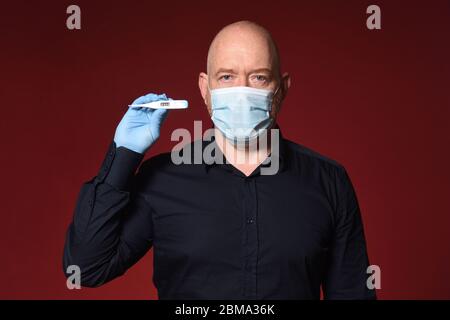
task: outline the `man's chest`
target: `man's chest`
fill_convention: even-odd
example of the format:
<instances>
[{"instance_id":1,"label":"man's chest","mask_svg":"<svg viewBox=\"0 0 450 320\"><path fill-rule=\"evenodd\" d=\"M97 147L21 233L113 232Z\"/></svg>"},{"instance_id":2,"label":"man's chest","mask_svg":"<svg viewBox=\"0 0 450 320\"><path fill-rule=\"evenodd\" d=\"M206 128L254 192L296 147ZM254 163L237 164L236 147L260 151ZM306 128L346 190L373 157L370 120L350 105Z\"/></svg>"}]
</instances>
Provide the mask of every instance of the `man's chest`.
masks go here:
<instances>
[{"instance_id":1,"label":"man's chest","mask_svg":"<svg viewBox=\"0 0 450 320\"><path fill-rule=\"evenodd\" d=\"M249 247L263 253L267 251L286 259L312 255L328 246L332 235L332 221L333 209L324 193L314 186L302 183L297 180L287 180L238 179L229 181L219 181L215 183L207 183L198 182L190 184L192 191L171 193L163 190L150 196L153 205L154 239L154 249L173 257L178 255L195 259L215 259L228 253L232 255L242 254L242 248Z\"/></svg>"}]
</instances>

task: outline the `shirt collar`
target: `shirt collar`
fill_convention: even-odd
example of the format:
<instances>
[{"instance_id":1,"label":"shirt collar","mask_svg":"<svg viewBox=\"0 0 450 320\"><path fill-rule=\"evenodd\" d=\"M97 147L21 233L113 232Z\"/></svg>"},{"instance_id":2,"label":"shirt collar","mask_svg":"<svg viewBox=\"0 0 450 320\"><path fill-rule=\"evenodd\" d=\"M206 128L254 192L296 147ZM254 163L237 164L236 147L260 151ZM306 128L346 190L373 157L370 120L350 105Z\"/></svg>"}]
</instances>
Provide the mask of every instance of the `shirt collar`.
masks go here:
<instances>
[{"instance_id":1,"label":"shirt collar","mask_svg":"<svg viewBox=\"0 0 450 320\"><path fill-rule=\"evenodd\" d=\"M212 155L210 161L206 161L206 163L204 158L202 163L206 172L208 172L212 167L219 166L223 169L239 176L246 177L243 173L236 168L230 163L228 163L224 155L219 147L216 143L214 133L209 140L202 140L202 150L204 155L205 148L208 148L208 153ZM287 155L286 142L282 134L281 130L277 124L274 129L279 129L279 147L278 154L279 164L279 168L278 172L282 172L285 168L287 163ZM271 159L272 155L276 157L277 155L272 151L271 155L261 164L255 169L249 177L261 174L261 168L267 168L271 166Z\"/></svg>"}]
</instances>

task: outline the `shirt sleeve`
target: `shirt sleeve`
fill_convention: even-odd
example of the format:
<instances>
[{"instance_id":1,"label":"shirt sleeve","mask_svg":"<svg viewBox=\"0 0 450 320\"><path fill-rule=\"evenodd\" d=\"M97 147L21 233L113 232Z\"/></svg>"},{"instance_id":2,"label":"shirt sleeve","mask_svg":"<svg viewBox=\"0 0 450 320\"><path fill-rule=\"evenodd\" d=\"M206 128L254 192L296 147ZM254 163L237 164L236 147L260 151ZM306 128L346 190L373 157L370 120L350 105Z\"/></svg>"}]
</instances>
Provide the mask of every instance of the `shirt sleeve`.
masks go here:
<instances>
[{"instance_id":1,"label":"shirt sleeve","mask_svg":"<svg viewBox=\"0 0 450 320\"><path fill-rule=\"evenodd\" d=\"M137 182L139 180L134 174L142 159L143 155L122 147L117 149L113 141L99 171L98 175L83 184L80 191L72 220L67 231L63 257L63 266L65 275L69 276L66 272L68 265L77 265L81 271L81 286L94 287L99 286L121 275L134 264L151 248L153 239L153 229L151 209L145 196L140 193L140 187Z\"/></svg>"},{"instance_id":2,"label":"shirt sleeve","mask_svg":"<svg viewBox=\"0 0 450 320\"><path fill-rule=\"evenodd\" d=\"M353 299L357 300L376 299L375 289L368 289L367 282L368 277L367 270L369 263L361 214L357 198L352 184L346 171L343 167L337 174L336 180L337 198L338 199L335 220L335 225L332 243L330 248L329 263L323 286L324 299Z\"/></svg>"}]
</instances>

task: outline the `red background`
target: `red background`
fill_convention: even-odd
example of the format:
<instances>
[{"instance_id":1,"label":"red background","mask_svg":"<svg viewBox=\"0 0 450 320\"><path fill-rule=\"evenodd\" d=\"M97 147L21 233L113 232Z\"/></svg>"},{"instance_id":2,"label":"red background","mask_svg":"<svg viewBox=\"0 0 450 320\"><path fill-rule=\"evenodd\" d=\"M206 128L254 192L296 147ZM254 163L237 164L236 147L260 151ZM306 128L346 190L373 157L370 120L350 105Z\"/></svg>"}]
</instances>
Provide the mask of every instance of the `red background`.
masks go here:
<instances>
[{"instance_id":1,"label":"red background","mask_svg":"<svg viewBox=\"0 0 450 320\"><path fill-rule=\"evenodd\" d=\"M164 92L174 98L186 98L191 102L188 111L172 111L162 130L161 138L148 156L171 149L170 132L179 126L192 129L194 120L209 120L197 86L198 72L205 71L207 49L215 33L226 24L245 18L258 22L270 29L280 48L283 69L292 75L292 86L281 112L279 122L285 136L339 161L347 168L355 186L362 210L371 263L381 266L381 287L377 295L383 299L413 299L450 298L449 261L450 189L450 110L450 1L444 1L193 1L75 1L81 8L82 30L70 32L65 25L69 1L14 1L0 6L1 60L1 169L0 298L60 299L123 298L153 299L157 297L152 282L152 252L120 278L100 288L69 291L66 287L61 261L65 232L70 221L81 184L96 174L117 125L130 102L140 95L151 92ZM370 31L366 28L366 7L378 3L382 12L382 30Z\"/></svg>"}]
</instances>

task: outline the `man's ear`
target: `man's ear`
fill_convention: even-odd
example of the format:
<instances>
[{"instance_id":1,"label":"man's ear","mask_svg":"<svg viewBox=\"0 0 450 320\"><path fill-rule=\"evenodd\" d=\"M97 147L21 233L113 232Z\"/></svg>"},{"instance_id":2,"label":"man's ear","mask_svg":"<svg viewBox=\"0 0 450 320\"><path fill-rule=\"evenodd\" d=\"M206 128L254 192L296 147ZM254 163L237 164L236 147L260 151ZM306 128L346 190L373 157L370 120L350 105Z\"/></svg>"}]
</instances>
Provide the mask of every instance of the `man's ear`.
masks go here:
<instances>
[{"instance_id":1,"label":"man's ear","mask_svg":"<svg viewBox=\"0 0 450 320\"><path fill-rule=\"evenodd\" d=\"M208 76L206 73L202 72L199 74L199 78L198 83L201 94L205 104L207 107L209 113L211 114L210 105L209 100L210 102L210 94L208 88Z\"/></svg>"},{"instance_id":2,"label":"man's ear","mask_svg":"<svg viewBox=\"0 0 450 320\"><path fill-rule=\"evenodd\" d=\"M281 99L280 103L285 98L289 89L291 84L291 80L290 75L286 72L282 75L281 80L281 90L282 92Z\"/></svg>"}]
</instances>

